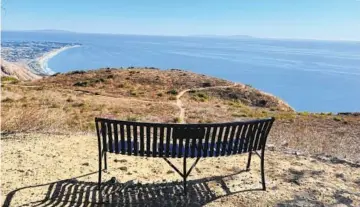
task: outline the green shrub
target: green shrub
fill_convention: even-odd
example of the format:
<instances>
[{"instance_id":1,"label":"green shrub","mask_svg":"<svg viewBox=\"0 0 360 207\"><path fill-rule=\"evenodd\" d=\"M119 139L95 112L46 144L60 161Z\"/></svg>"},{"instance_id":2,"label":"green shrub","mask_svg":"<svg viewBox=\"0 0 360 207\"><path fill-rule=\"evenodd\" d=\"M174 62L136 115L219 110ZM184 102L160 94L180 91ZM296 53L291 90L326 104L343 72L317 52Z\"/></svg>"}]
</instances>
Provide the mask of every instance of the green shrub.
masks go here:
<instances>
[{"instance_id":1,"label":"green shrub","mask_svg":"<svg viewBox=\"0 0 360 207\"><path fill-rule=\"evenodd\" d=\"M1 79L1 81L18 81L18 79L14 77L8 76L2 76Z\"/></svg>"},{"instance_id":2,"label":"green shrub","mask_svg":"<svg viewBox=\"0 0 360 207\"><path fill-rule=\"evenodd\" d=\"M174 95L178 95L178 92L174 89L170 90L166 93L169 94Z\"/></svg>"},{"instance_id":3,"label":"green shrub","mask_svg":"<svg viewBox=\"0 0 360 207\"><path fill-rule=\"evenodd\" d=\"M95 83L104 82L106 81L102 78L100 78L98 79L92 80L91 82Z\"/></svg>"},{"instance_id":4,"label":"green shrub","mask_svg":"<svg viewBox=\"0 0 360 207\"><path fill-rule=\"evenodd\" d=\"M65 100L68 102L73 102L75 100L71 98L73 97L69 97Z\"/></svg>"},{"instance_id":5,"label":"green shrub","mask_svg":"<svg viewBox=\"0 0 360 207\"><path fill-rule=\"evenodd\" d=\"M196 95L200 98L208 99L209 97L207 94L203 93L199 93Z\"/></svg>"},{"instance_id":6,"label":"green shrub","mask_svg":"<svg viewBox=\"0 0 360 207\"><path fill-rule=\"evenodd\" d=\"M129 116L125 119L128 121L134 121L134 122L139 120L139 118L135 116Z\"/></svg>"},{"instance_id":7,"label":"green shrub","mask_svg":"<svg viewBox=\"0 0 360 207\"><path fill-rule=\"evenodd\" d=\"M181 123L181 119L179 117L175 117L173 120L174 123Z\"/></svg>"},{"instance_id":8,"label":"green shrub","mask_svg":"<svg viewBox=\"0 0 360 207\"><path fill-rule=\"evenodd\" d=\"M84 87L88 86L89 83L86 81L81 81L79 82L75 82L77 83L73 84L73 86Z\"/></svg>"},{"instance_id":9,"label":"green shrub","mask_svg":"<svg viewBox=\"0 0 360 207\"><path fill-rule=\"evenodd\" d=\"M233 113L232 116L235 117L246 117L248 116L244 113Z\"/></svg>"},{"instance_id":10,"label":"green shrub","mask_svg":"<svg viewBox=\"0 0 360 207\"><path fill-rule=\"evenodd\" d=\"M310 113L306 111L302 111L304 112L299 112L298 115L301 115L306 116L310 115Z\"/></svg>"},{"instance_id":11,"label":"green shrub","mask_svg":"<svg viewBox=\"0 0 360 207\"><path fill-rule=\"evenodd\" d=\"M214 122L210 119L204 119L206 120L201 119L197 121L199 122L197 123L211 123Z\"/></svg>"},{"instance_id":12,"label":"green shrub","mask_svg":"<svg viewBox=\"0 0 360 207\"><path fill-rule=\"evenodd\" d=\"M206 87L211 87L213 85L209 82L205 82L201 84L203 85L201 86Z\"/></svg>"},{"instance_id":13,"label":"green shrub","mask_svg":"<svg viewBox=\"0 0 360 207\"><path fill-rule=\"evenodd\" d=\"M57 73L50 75L53 77L57 76L61 74L62 73L58 72Z\"/></svg>"},{"instance_id":14,"label":"green shrub","mask_svg":"<svg viewBox=\"0 0 360 207\"><path fill-rule=\"evenodd\" d=\"M134 90L130 90L130 92L129 92L131 96L137 96L138 95L136 91Z\"/></svg>"},{"instance_id":15,"label":"green shrub","mask_svg":"<svg viewBox=\"0 0 360 207\"><path fill-rule=\"evenodd\" d=\"M203 93L199 93L201 92L194 94L192 97L193 100L203 102L208 101L209 97L207 94Z\"/></svg>"},{"instance_id":16,"label":"green shrub","mask_svg":"<svg viewBox=\"0 0 360 207\"><path fill-rule=\"evenodd\" d=\"M333 120L336 121L340 121L343 120L339 117L334 117Z\"/></svg>"},{"instance_id":17,"label":"green shrub","mask_svg":"<svg viewBox=\"0 0 360 207\"><path fill-rule=\"evenodd\" d=\"M72 74L82 74L87 73L85 71L81 70L74 70L76 71L72 71L66 74L74 75Z\"/></svg>"},{"instance_id":18,"label":"green shrub","mask_svg":"<svg viewBox=\"0 0 360 207\"><path fill-rule=\"evenodd\" d=\"M19 83L19 80L17 78L9 76L2 76L1 78L1 82L8 82L14 84Z\"/></svg>"},{"instance_id":19,"label":"green shrub","mask_svg":"<svg viewBox=\"0 0 360 207\"><path fill-rule=\"evenodd\" d=\"M79 102L80 103L75 103L71 105L74 107L81 107L85 106L85 103Z\"/></svg>"}]
</instances>

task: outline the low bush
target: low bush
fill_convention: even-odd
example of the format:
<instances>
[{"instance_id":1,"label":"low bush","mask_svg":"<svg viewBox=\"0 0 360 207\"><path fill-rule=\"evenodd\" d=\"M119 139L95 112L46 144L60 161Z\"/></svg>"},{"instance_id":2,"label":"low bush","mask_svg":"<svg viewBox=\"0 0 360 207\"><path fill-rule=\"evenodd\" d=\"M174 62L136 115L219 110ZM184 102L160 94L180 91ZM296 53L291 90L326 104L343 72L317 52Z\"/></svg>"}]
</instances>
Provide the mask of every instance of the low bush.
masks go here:
<instances>
[{"instance_id":1,"label":"low bush","mask_svg":"<svg viewBox=\"0 0 360 207\"><path fill-rule=\"evenodd\" d=\"M173 120L174 123L181 123L181 119L179 117L175 117Z\"/></svg>"},{"instance_id":2,"label":"low bush","mask_svg":"<svg viewBox=\"0 0 360 207\"><path fill-rule=\"evenodd\" d=\"M62 73L58 72L57 73L50 75L53 77L57 76L61 74Z\"/></svg>"},{"instance_id":3,"label":"low bush","mask_svg":"<svg viewBox=\"0 0 360 207\"><path fill-rule=\"evenodd\" d=\"M76 82L76 83L72 85L74 86L80 87L84 87L88 86L89 83L86 81L82 81L78 82Z\"/></svg>"},{"instance_id":4,"label":"low bush","mask_svg":"<svg viewBox=\"0 0 360 207\"><path fill-rule=\"evenodd\" d=\"M14 102L14 100L8 97L5 98L0 101L4 103L9 103Z\"/></svg>"},{"instance_id":5,"label":"low bush","mask_svg":"<svg viewBox=\"0 0 360 207\"><path fill-rule=\"evenodd\" d=\"M135 116L129 116L125 118L127 119L125 120L130 121L139 121L139 118Z\"/></svg>"},{"instance_id":6,"label":"low bush","mask_svg":"<svg viewBox=\"0 0 360 207\"><path fill-rule=\"evenodd\" d=\"M333 120L336 121L340 121L343 120L339 117L334 117Z\"/></svg>"},{"instance_id":7,"label":"low bush","mask_svg":"<svg viewBox=\"0 0 360 207\"><path fill-rule=\"evenodd\" d=\"M174 95L178 95L178 92L174 89L170 90L166 93L169 94Z\"/></svg>"},{"instance_id":8,"label":"low bush","mask_svg":"<svg viewBox=\"0 0 360 207\"><path fill-rule=\"evenodd\" d=\"M73 71L66 73L70 75L77 74L82 74L86 73L86 71L80 70L76 70L74 71Z\"/></svg>"},{"instance_id":9,"label":"low bush","mask_svg":"<svg viewBox=\"0 0 360 207\"><path fill-rule=\"evenodd\" d=\"M205 82L201 85L204 87L211 87L213 85L209 82Z\"/></svg>"},{"instance_id":10,"label":"low bush","mask_svg":"<svg viewBox=\"0 0 360 207\"><path fill-rule=\"evenodd\" d=\"M17 78L9 76L2 76L1 78L1 82L7 82L14 83L15 84L19 82L19 80Z\"/></svg>"}]
</instances>

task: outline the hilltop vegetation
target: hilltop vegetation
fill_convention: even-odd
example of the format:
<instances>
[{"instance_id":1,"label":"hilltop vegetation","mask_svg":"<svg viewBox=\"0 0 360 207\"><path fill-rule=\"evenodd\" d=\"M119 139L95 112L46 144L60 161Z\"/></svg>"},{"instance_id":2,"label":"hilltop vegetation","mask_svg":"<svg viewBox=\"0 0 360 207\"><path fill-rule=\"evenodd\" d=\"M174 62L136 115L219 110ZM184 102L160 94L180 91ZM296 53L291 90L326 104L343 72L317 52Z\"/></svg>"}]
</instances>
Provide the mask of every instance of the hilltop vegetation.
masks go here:
<instances>
[{"instance_id":1,"label":"hilltop vegetation","mask_svg":"<svg viewBox=\"0 0 360 207\"><path fill-rule=\"evenodd\" d=\"M176 123L180 122L197 123L222 122L273 116L277 118L270 141L278 146L300 149L305 152L334 154L343 157L358 158L356 154L360 141L357 137L360 137L360 117L351 115L334 115L326 113L320 113L316 114L304 112L296 113L290 106L274 96L260 91L250 86L203 75L176 69L168 70L160 70L153 68L138 68L118 69L109 68L89 71L75 71L64 74L57 74L29 82L2 80L2 133L25 132L57 132L61 133L72 132L94 132L94 117L98 116L135 121ZM181 100L185 115L181 118L177 99Z\"/></svg>"}]
</instances>

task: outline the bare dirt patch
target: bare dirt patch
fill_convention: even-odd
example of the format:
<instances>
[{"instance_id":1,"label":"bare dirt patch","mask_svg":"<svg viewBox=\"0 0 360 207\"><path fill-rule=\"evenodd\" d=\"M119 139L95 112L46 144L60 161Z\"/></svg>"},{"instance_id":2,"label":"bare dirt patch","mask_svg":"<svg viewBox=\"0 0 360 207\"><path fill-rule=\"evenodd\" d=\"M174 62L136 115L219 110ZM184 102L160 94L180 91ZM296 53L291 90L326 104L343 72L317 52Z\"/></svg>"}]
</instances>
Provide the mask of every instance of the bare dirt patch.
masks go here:
<instances>
[{"instance_id":1,"label":"bare dirt patch","mask_svg":"<svg viewBox=\"0 0 360 207\"><path fill-rule=\"evenodd\" d=\"M306 206L324 206L338 204L360 206L360 199L358 177L360 170L359 166L352 166L322 161L311 157L290 155L272 151L267 151L265 158L265 168L268 191L261 191L259 160L255 156L249 172L244 171L247 159L246 155L202 159L189 177L189 197L179 195L182 191L182 185L180 177L175 173L168 173L173 170L162 159L133 157L109 154L109 171L103 176L105 201L116 206L129 205L145 205L155 206L184 205L189 204L197 206L250 206L255 203L259 206L287 206L291 205ZM97 141L95 136L89 135L75 135L71 136L57 135L27 134L17 134L2 140L2 160L1 177L2 201L11 206L36 205L44 206L61 205L94 205L98 202L96 186L97 180ZM110 184L112 176L118 180L117 184ZM118 191L126 185L125 189Z\"/></svg>"}]
</instances>

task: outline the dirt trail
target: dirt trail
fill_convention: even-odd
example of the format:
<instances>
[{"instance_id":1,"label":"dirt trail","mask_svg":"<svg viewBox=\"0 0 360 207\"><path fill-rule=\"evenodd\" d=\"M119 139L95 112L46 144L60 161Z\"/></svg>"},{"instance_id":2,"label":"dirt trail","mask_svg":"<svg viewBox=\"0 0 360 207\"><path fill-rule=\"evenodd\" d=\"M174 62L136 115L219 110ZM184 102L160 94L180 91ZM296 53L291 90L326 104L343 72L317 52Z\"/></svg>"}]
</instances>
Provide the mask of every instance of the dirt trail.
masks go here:
<instances>
[{"instance_id":1,"label":"dirt trail","mask_svg":"<svg viewBox=\"0 0 360 207\"><path fill-rule=\"evenodd\" d=\"M235 83L231 85L221 86L204 87L198 88L186 89L180 92L179 93L176 97L176 104L180 111L179 116L180 123L185 123L185 108L183 106L181 99L182 96L189 91L193 90L198 91L211 89L220 88L225 88L234 87L239 85L244 87L246 86L241 84Z\"/></svg>"}]
</instances>

